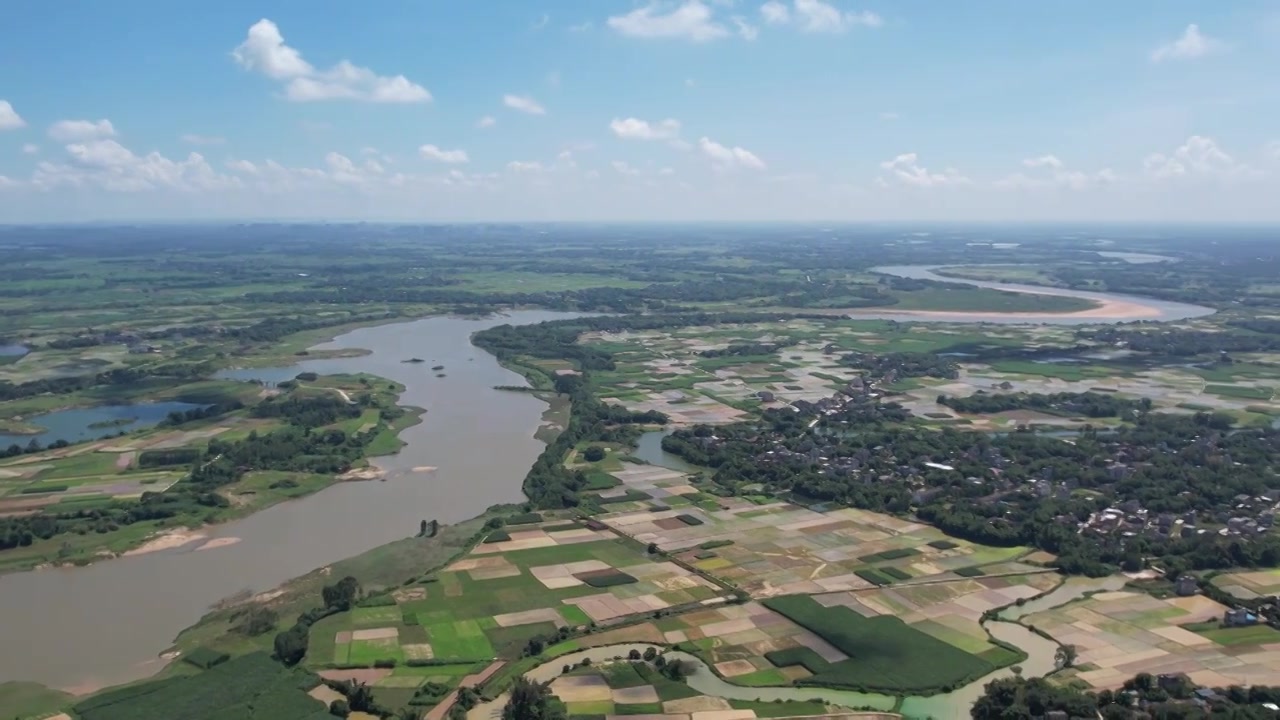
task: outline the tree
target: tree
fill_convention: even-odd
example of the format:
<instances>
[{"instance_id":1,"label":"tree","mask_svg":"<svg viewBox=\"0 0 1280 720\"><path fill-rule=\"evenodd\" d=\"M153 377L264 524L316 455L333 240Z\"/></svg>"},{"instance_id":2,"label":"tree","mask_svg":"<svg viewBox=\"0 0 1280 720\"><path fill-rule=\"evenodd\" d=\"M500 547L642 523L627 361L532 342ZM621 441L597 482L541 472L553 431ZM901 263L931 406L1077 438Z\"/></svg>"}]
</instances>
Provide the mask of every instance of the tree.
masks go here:
<instances>
[{"instance_id":1,"label":"tree","mask_svg":"<svg viewBox=\"0 0 1280 720\"><path fill-rule=\"evenodd\" d=\"M350 713L349 705L345 699L336 699L329 705L329 714L338 717L347 717Z\"/></svg>"},{"instance_id":2,"label":"tree","mask_svg":"<svg viewBox=\"0 0 1280 720\"><path fill-rule=\"evenodd\" d=\"M347 696L348 703L352 711L367 712L371 711L374 707L375 703L372 689L364 683L357 683L352 687L350 692Z\"/></svg>"},{"instance_id":3,"label":"tree","mask_svg":"<svg viewBox=\"0 0 1280 720\"><path fill-rule=\"evenodd\" d=\"M346 576L334 585L326 586L322 589L322 597L326 607L344 611L350 610L359 597L361 590L358 580L351 576Z\"/></svg>"},{"instance_id":4,"label":"tree","mask_svg":"<svg viewBox=\"0 0 1280 720\"><path fill-rule=\"evenodd\" d=\"M598 462L604 459L606 454L604 449L598 446L591 446L584 451L583 456L586 461L591 462Z\"/></svg>"},{"instance_id":5,"label":"tree","mask_svg":"<svg viewBox=\"0 0 1280 720\"><path fill-rule=\"evenodd\" d=\"M647 545L647 552L652 555L653 554L657 554L659 551L659 547L656 543L652 542Z\"/></svg>"},{"instance_id":6,"label":"tree","mask_svg":"<svg viewBox=\"0 0 1280 720\"><path fill-rule=\"evenodd\" d=\"M1059 646L1055 653L1055 664L1057 668L1064 669L1072 667L1077 659L1077 648L1071 644L1065 644Z\"/></svg>"},{"instance_id":7,"label":"tree","mask_svg":"<svg viewBox=\"0 0 1280 720\"><path fill-rule=\"evenodd\" d=\"M563 706L555 700L547 685L542 684L518 676L511 690L511 696L502 713L503 720L562 720L565 716Z\"/></svg>"},{"instance_id":8,"label":"tree","mask_svg":"<svg viewBox=\"0 0 1280 720\"><path fill-rule=\"evenodd\" d=\"M280 661L286 665L292 666L301 661L307 652L309 640L307 626L296 624L286 630L277 634L273 643L275 654Z\"/></svg>"},{"instance_id":9,"label":"tree","mask_svg":"<svg viewBox=\"0 0 1280 720\"><path fill-rule=\"evenodd\" d=\"M634 661L641 660L642 656L640 651L634 648L630 650L628 655L628 659Z\"/></svg>"}]
</instances>

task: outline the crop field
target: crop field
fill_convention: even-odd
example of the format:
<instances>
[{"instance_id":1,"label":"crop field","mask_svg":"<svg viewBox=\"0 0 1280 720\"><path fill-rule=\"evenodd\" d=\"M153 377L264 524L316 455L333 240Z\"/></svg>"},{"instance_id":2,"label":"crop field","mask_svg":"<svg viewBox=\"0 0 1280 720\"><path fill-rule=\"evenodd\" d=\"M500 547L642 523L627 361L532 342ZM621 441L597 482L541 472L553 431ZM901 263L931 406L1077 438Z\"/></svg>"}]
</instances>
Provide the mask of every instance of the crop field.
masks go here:
<instances>
[{"instance_id":1,"label":"crop field","mask_svg":"<svg viewBox=\"0 0 1280 720\"><path fill-rule=\"evenodd\" d=\"M510 539L478 545L472 552L435 575L431 582L395 589L386 605L355 608L350 612L326 618L313 626L308 662L316 666L349 665L371 666L378 660L413 661L480 661L521 649L531 637L552 638L560 627L577 627L592 622L605 625L626 617L711 601L723 592L708 581L671 562L654 562L640 549L606 531L597 531L550 521L541 525L517 526L503 531Z\"/></svg>"},{"instance_id":2,"label":"crop field","mask_svg":"<svg viewBox=\"0 0 1280 720\"><path fill-rule=\"evenodd\" d=\"M812 676L798 680L798 684L848 688L859 690L905 693L940 691L980 677L1003 665L1017 662L1018 654L1006 651L999 655L996 662L986 659L991 651L977 655L912 627L893 615L864 616L843 605L824 606L814 598L806 596L785 596L764 600L765 605L818 636L845 655L845 659L833 661L803 653L786 659L803 663Z\"/></svg>"},{"instance_id":3,"label":"crop field","mask_svg":"<svg viewBox=\"0 0 1280 720\"><path fill-rule=\"evenodd\" d=\"M642 715L649 720L752 720L759 718L825 716L833 709L820 702L788 702L768 703L727 699L702 695L683 682L671 680L663 676L650 663L640 662L616 661L609 664L576 669L552 680L550 686L552 693L565 703L569 717Z\"/></svg>"},{"instance_id":4,"label":"crop field","mask_svg":"<svg viewBox=\"0 0 1280 720\"><path fill-rule=\"evenodd\" d=\"M755 597L868 589L881 584L959 579L956 570L982 566L986 575L1026 572L1015 560L1027 551L1023 548L993 548L948 538L939 530L922 524L851 508L822 513L781 502L757 505L743 498L714 498L715 510L698 507L674 508L662 511L638 510L603 515L597 519L644 544L653 543L703 571L737 585ZM675 516L690 513L704 521L702 525L688 525ZM730 544L705 552L700 546L731 540Z\"/></svg>"},{"instance_id":5,"label":"crop field","mask_svg":"<svg viewBox=\"0 0 1280 720\"><path fill-rule=\"evenodd\" d=\"M1238 598L1245 599L1280 595L1280 568L1269 570L1245 571L1222 574L1213 579L1213 583L1225 591Z\"/></svg>"},{"instance_id":6,"label":"crop field","mask_svg":"<svg viewBox=\"0 0 1280 720\"><path fill-rule=\"evenodd\" d=\"M1185 673L1194 683L1214 687L1257 684L1268 685L1280 684L1280 632L1254 627L1223 629L1216 628L1227 608L1203 596L1158 599L1141 593L1121 591L1102 593L1051 610L1026 616L1021 622L1045 632L1060 643L1076 645L1079 653L1076 664L1068 673L1096 688L1114 688L1137 673Z\"/></svg>"},{"instance_id":7,"label":"crop field","mask_svg":"<svg viewBox=\"0 0 1280 720\"><path fill-rule=\"evenodd\" d=\"M320 720L328 716L326 707L306 693L320 683L315 676L299 669L289 669L262 653L253 653L229 661L195 675L175 677L128 686L96 695L74 706L75 714L82 720L170 720L177 718L196 720L233 717L248 720Z\"/></svg>"}]
</instances>

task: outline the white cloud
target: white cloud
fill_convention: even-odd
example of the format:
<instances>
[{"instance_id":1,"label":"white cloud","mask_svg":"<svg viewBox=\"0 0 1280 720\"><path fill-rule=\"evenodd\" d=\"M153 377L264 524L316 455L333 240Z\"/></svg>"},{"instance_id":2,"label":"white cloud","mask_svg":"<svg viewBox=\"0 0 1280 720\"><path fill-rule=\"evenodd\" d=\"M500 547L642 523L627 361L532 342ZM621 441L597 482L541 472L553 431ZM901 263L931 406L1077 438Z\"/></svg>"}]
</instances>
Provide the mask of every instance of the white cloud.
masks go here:
<instances>
[{"instance_id":1,"label":"white cloud","mask_svg":"<svg viewBox=\"0 0 1280 720\"><path fill-rule=\"evenodd\" d=\"M893 179L900 183L918 187L929 187L967 185L971 183L970 179L962 175L955 168L947 168L941 173L932 172L918 164L918 157L916 153L904 153L880 164L881 168L890 172ZM883 186L889 184L880 177L878 184Z\"/></svg>"},{"instance_id":2,"label":"white cloud","mask_svg":"<svg viewBox=\"0 0 1280 720\"><path fill-rule=\"evenodd\" d=\"M1170 155L1155 153L1147 157L1144 162L1144 169L1150 177L1161 180L1202 177L1230 178L1258 175L1257 171L1239 162L1220 148L1213 138L1196 135L1190 137Z\"/></svg>"},{"instance_id":3,"label":"white cloud","mask_svg":"<svg viewBox=\"0 0 1280 720\"><path fill-rule=\"evenodd\" d=\"M26 126L26 123L7 100L0 100L0 131L18 129Z\"/></svg>"},{"instance_id":4,"label":"white cloud","mask_svg":"<svg viewBox=\"0 0 1280 720\"><path fill-rule=\"evenodd\" d=\"M788 6L778 0L770 0L760 6L760 13L766 23L773 24L787 24L790 20L790 12Z\"/></svg>"},{"instance_id":5,"label":"white cloud","mask_svg":"<svg viewBox=\"0 0 1280 720\"><path fill-rule=\"evenodd\" d=\"M507 164L508 171L520 173L535 173L544 170L543 165L537 161L512 161Z\"/></svg>"},{"instance_id":6,"label":"white cloud","mask_svg":"<svg viewBox=\"0 0 1280 720\"><path fill-rule=\"evenodd\" d=\"M740 147L728 147L720 144L706 137L702 137L698 142L698 146L704 155L711 159L719 168L725 169L742 168L760 170L766 167L764 162L752 152Z\"/></svg>"},{"instance_id":7,"label":"white cloud","mask_svg":"<svg viewBox=\"0 0 1280 720\"><path fill-rule=\"evenodd\" d=\"M1037 157L1024 159L1022 164L1029 168L1034 168L1047 167L1057 169L1061 169L1064 164L1054 155L1049 154Z\"/></svg>"},{"instance_id":8,"label":"white cloud","mask_svg":"<svg viewBox=\"0 0 1280 720\"><path fill-rule=\"evenodd\" d=\"M531 97L527 96L520 96L508 94L503 96L503 102L506 107L528 114L537 115L543 115L547 112L544 107Z\"/></svg>"},{"instance_id":9,"label":"white cloud","mask_svg":"<svg viewBox=\"0 0 1280 720\"><path fill-rule=\"evenodd\" d=\"M663 167L657 172L661 176L673 176L677 173L673 168L669 167Z\"/></svg>"},{"instance_id":10,"label":"white cloud","mask_svg":"<svg viewBox=\"0 0 1280 720\"><path fill-rule=\"evenodd\" d=\"M180 139L186 143L196 145L214 145L223 144L226 142L225 138L218 136L213 136L190 133L181 136Z\"/></svg>"},{"instance_id":11,"label":"white cloud","mask_svg":"<svg viewBox=\"0 0 1280 720\"><path fill-rule=\"evenodd\" d=\"M21 148L23 153L30 155L37 154L40 150L39 146L33 143L25 143Z\"/></svg>"},{"instance_id":12,"label":"white cloud","mask_svg":"<svg viewBox=\"0 0 1280 720\"><path fill-rule=\"evenodd\" d=\"M461 149L451 150L444 150L432 144L425 144L419 147L419 152L420 156L426 159L449 164L460 164L470 162L466 151Z\"/></svg>"},{"instance_id":13,"label":"white cloud","mask_svg":"<svg viewBox=\"0 0 1280 720\"><path fill-rule=\"evenodd\" d=\"M624 161L618 161L616 160L611 162L611 167L619 174L627 176L638 176L641 172Z\"/></svg>"},{"instance_id":14,"label":"white cloud","mask_svg":"<svg viewBox=\"0 0 1280 720\"><path fill-rule=\"evenodd\" d=\"M102 119L97 121L79 120L65 120L54 123L48 130L48 135L53 139L59 142L71 142L91 140L116 136L115 130L110 120Z\"/></svg>"},{"instance_id":15,"label":"white cloud","mask_svg":"<svg viewBox=\"0 0 1280 720\"><path fill-rule=\"evenodd\" d=\"M879 118L883 121L894 121L899 119L900 115L896 112L888 111L883 112L879 113Z\"/></svg>"},{"instance_id":16,"label":"white cloud","mask_svg":"<svg viewBox=\"0 0 1280 720\"><path fill-rule=\"evenodd\" d=\"M610 17L607 21L608 26L623 35L640 38L652 39L675 38L699 42L707 42L728 36L729 32L724 26L714 21L711 10L699 0L687 0L673 9L670 4L655 0L624 15Z\"/></svg>"},{"instance_id":17,"label":"white cloud","mask_svg":"<svg viewBox=\"0 0 1280 720\"><path fill-rule=\"evenodd\" d=\"M43 161L38 164L31 181L33 187L44 191L64 186L81 187L94 187L113 192L139 192L153 190L174 190L188 192L231 188L238 185L238 178L217 173L199 153L190 153L185 160L173 160L155 152L140 157L113 139L98 138L69 144L65 147L68 157L66 162Z\"/></svg>"},{"instance_id":18,"label":"white cloud","mask_svg":"<svg viewBox=\"0 0 1280 720\"><path fill-rule=\"evenodd\" d=\"M637 118L615 119L610 124L610 128L616 136L623 139L642 140L673 140L679 137L680 127L679 121L672 119L666 119L659 122L651 123Z\"/></svg>"},{"instance_id":19,"label":"white cloud","mask_svg":"<svg viewBox=\"0 0 1280 720\"><path fill-rule=\"evenodd\" d=\"M1109 167L1092 174L1079 171L1066 169L1065 165L1056 155L1046 154L1041 156L1023 159L1022 165L1030 170L1035 171L1030 175L1018 172L994 182L993 186L999 189L1065 188L1077 191L1114 184L1120 179Z\"/></svg>"},{"instance_id":20,"label":"white cloud","mask_svg":"<svg viewBox=\"0 0 1280 720\"><path fill-rule=\"evenodd\" d=\"M1153 50L1150 56L1152 62L1158 63L1168 60L1199 58L1216 51L1222 47L1222 42L1202 34L1198 25L1193 23L1188 25L1181 36L1175 40L1160 46Z\"/></svg>"},{"instance_id":21,"label":"white cloud","mask_svg":"<svg viewBox=\"0 0 1280 720\"><path fill-rule=\"evenodd\" d=\"M404 75L382 76L367 68L357 66L344 59L327 70L319 70L303 59L299 51L287 45L275 23L263 18L248 29L247 39L232 51L233 58L243 67L285 83L285 98L298 102L332 100L351 100L378 103L413 103L428 102L433 98L424 87L410 81Z\"/></svg>"},{"instance_id":22,"label":"white cloud","mask_svg":"<svg viewBox=\"0 0 1280 720\"><path fill-rule=\"evenodd\" d=\"M883 19L872 11L843 11L831 4L818 0L794 0L791 8L779 0L771 0L760 6L760 12L766 23L779 25L795 23L801 31L813 33L841 33L858 26L877 28L883 25Z\"/></svg>"},{"instance_id":23,"label":"white cloud","mask_svg":"<svg viewBox=\"0 0 1280 720\"><path fill-rule=\"evenodd\" d=\"M479 128L490 128L497 124L497 120L493 117L487 115L482 117L477 121L476 126Z\"/></svg>"},{"instance_id":24,"label":"white cloud","mask_svg":"<svg viewBox=\"0 0 1280 720\"><path fill-rule=\"evenodd\" d=\"M743 17L734 15L731 19L737 29L739 36L748 41L752 41L756 40L759 34L759 29L746 21Z\"/></svg>"}]
</instances>

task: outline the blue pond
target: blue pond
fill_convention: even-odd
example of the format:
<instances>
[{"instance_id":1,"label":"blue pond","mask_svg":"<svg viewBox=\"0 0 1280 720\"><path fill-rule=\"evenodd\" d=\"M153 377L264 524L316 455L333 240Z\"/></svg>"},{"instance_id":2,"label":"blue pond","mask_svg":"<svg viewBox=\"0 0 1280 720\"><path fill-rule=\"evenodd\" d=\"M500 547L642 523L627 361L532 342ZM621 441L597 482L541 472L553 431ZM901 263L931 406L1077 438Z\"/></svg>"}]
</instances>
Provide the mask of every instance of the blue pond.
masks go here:
<instances>
[{"instance_id":1,"label":"blue pond","mask_svg":"<svg viewBox=\"0 0 1280 720\"><path fill-rule=\"evenodd\" d=\"M125 405L115 405L63 410L29 417L23 421L46 429L37 435L0 434L0 447L6 447L15 443L25 447L33 438L45 447L59 440L75 442L97 439L156 425L171 412L184 411L204 406L185 402L162 402ZM108 426L90 427L103 423L112 423Z\"/></svg>"}]
</instances>

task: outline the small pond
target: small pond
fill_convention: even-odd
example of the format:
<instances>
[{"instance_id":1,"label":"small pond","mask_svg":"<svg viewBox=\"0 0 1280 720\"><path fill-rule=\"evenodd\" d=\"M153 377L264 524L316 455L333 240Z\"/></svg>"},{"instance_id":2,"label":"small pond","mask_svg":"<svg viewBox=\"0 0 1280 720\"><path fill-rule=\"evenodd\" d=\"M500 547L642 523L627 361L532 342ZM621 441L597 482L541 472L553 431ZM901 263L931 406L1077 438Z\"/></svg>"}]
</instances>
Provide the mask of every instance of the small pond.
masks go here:
<instances>
[{"instance_id":1,"label":"small pond","mask_svg":"<svg viewBox=\"0 0 1280 720\"><path fill-rule=\"evenodd\" d=\"M29 353L29 348L23 345L13 344L0 344L0 357L19 357L24 356Z\"/></svg>"},{"instance_id":2,"label":"small pond","mask_svg":"<svg viewBox=\"0 0 1280 720\"><path fill-rule=\"evenodd\" d=\"M636 449L629 454L652 465L663 467L681 472L693 472L695 469L681 458L662 449L662 439L671 433L669 431L651 431L643 434L638 441Z\"/></svg>"}]
</instances>

